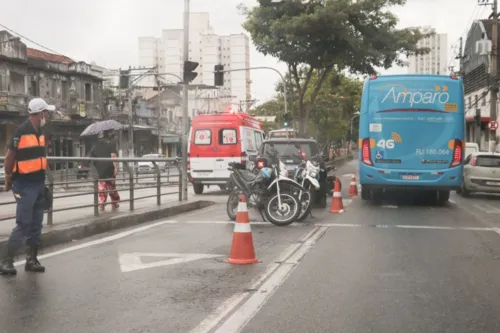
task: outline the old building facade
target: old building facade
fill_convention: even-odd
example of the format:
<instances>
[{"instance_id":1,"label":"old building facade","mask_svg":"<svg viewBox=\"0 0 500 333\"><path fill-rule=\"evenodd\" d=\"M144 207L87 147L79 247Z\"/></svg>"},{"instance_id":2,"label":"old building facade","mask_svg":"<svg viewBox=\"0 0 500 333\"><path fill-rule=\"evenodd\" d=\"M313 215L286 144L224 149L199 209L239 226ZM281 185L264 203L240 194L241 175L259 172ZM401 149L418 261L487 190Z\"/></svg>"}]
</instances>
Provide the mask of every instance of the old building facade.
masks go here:
<instances>
[{"instance_id":1,"label":"old building facade","mask_svg":"<svg viewBox=\"0 0 500 333\"><path fill-rule=\"evenodd\" d=\"M490 120L491 93L489 89L491 73L491 44L492 20L478 20L473 23L466 38L463 55L461 70L464 81L465 104L466 118L466 129L467 141L476 142L479 144L481 149L487 150L490 137L490 132L488 129L488 123ZM476 114L480 114L480 126L476 123L475 118ZM497 110L499 110L500 103L497 103ZM500 132L497 130L497 137Z\"/></svg>"},{"instance_id":2,"label":"old building facade","mask_svg":"<svg viewBox=\"0 0 500 333\"><path fill-rule=\"evenodd\" d=\"M100 72L85 62L78 62L64 56L29 48L21 41L5 31L0 31L0 155L4 154L9 140L15 127L25 120L27 116L27 104L32 97L43 97L48 103L56 105L58 112L53 114L47 133L49 156L83 156L86 150L85 141L80 139L80 134L90 123L103 118L104 105L102 95L102 76Z\"/></svg>"}]
</instances>

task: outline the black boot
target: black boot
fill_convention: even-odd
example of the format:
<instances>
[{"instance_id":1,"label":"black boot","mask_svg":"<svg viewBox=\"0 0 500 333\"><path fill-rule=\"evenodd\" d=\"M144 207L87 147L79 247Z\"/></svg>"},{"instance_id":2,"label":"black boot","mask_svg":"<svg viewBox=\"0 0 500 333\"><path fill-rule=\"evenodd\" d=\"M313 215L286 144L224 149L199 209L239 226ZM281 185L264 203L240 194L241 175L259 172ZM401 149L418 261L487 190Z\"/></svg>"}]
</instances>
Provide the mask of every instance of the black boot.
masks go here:
<instances>
[{"instance_id":1,"label":"black boot","mask_svg":"<svg viewBox=\"0 0 500 333\"><path fill-rule=\"evenodd\" d=\"M45 267L41 265L37 258L38 252L38 247L32 246L30 246L27 251L27 255L26 259L25 270L26 271L41 273L45 272Z\"/></svg>"},{"instance_id":2,"label":"black boot","mask_svg":"<svg viewBox=\"0 0 500 333\"><path fill-rule=\"evenodd\" d=\"M0 265L0 275L15 275L17 274L17 270L15 268L13 264L16 250L15 252L13 249L9 248L8 247L6 256L5 256Z\"/></svg>"}]
</instances>

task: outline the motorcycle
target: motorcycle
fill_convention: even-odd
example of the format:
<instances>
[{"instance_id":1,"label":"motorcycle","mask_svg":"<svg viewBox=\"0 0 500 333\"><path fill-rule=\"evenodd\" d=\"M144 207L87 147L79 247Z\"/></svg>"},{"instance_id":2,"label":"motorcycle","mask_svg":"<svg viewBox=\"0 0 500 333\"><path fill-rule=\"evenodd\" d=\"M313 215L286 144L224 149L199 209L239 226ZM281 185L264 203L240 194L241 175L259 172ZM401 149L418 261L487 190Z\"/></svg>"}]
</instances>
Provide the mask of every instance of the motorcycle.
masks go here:
<instances>
[{"instance_id":1,"label":"motorcycle","mask_svg":"<svg viewBox=\"0 0 500 333\"><path fill-rule=\"evenodd\" d=\"M269 156L269 160L267 157L257 157L254 167L253 171L256 175L262 168L268 166L270 160L275 165L279 165L279 175L281 179L287 181L282 188L283 191L289 192L298 197L301 205L301 212L296 221L303 221L310 212L312 208L312 194L310 190L305 188L298 182L294 179L289 178L288 172L286 167L284 163L278 158L279 154L274 148L273 143L270 143L271 149L265 153Z\"/></svg>"},{"instance_id":2,"label":"motorcycle","mask_svg":"<svg viewBox=\"0 0 500 333\"><path fill-rule=\"evenodd\" d=\"M282 191L282 188L291 181L289 178L284 179L279 176L279 169L277 165L273 165L269 167L262 168L257 175L246 169L245 164L235 163L230 163L228 168L231 172L230 178L233 188L227 200L227 214L232 221L236 220L237 209L239 202L240 195L244 194L247 199L247 206L250 208L256 208L264 219L278 226L285 226L295 222L301 211L299 199L291 193L286 191Z\"/></svg>"},{"instance_id":3,"label":"motorcycle","mask_svg":"<svg viewBox=\"0 0 500 333\"><path fill-rule=\"evenodd\" d=\"M319 184L319 188L315 188L315 191L312 191L313 199L312 199L314 207L319 208L327 208L327 195L331 197L333 196L333 187L337 177L333 174L329 175L330 171L335 170L335 166L331 165L326 165L325 161L326 159L324 155L319 154L306 161L305 159L297 170L294 178L300 183L304 181L301 177L307 166L307 162L310 162L311 165L315 167L317 172L313 172L316 176L311 178L316 178ZM301 156L306 156L300 149L300 146L296 146ZM309 170L313 170L310 165Z\"/></svg>"},{"instance_id":4,"label":"motorcycle","mask_svg":"<svg viewBox=\"0 0 500 333\"><path fill-rule=\"evenodd\" d=\"M298 217L298 221L303 221L311 212L316 192L320 190L321 186L318 180L320 171L319 165L313 157L308 160L303 161L300 165L296 170L294 179L307 190L304 192L300 191L299 195L299 199L303 202L303 209Z\"/></svg>"}]
</instances>

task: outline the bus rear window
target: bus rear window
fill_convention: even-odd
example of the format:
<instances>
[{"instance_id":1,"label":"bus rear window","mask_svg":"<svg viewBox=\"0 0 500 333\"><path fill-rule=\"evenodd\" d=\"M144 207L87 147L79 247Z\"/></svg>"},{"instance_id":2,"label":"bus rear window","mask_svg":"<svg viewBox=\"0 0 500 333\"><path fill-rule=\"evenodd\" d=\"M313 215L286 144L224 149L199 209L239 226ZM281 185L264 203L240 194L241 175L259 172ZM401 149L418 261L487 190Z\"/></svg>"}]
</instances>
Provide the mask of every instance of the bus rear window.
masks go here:
<instances>
[{"instance_id":1,"label":"bus rear window","mask_svg":"<svg viewBox=\"0 0 500 333\"><path fill-rule=\"evenodd\" d=\"M211 130L207 129L199 129L195 131L194 145L210 145L212 141L212 135Z\"/></svg>"}]
</instances>

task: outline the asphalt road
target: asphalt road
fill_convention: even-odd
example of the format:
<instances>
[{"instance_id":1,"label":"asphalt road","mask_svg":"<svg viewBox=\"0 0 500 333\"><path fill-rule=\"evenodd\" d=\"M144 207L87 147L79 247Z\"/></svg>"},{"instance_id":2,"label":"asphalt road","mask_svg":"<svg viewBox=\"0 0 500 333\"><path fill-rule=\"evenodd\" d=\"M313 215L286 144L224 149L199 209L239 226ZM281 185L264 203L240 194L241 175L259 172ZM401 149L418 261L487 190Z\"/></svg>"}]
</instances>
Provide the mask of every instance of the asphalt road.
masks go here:
<instances>
[{"instance_id":1,"label":"asphalt road","mask_svg":"<svg viewBox=\"0 0 500 333\"><path fill-rule=\"evenodd\" d=\"M223 193L200 195L221 203L201 211L180 216L171 221L156 221L141 227L100 236L48 250L42 259L48 270L44 275L28 274L21 270L16 278L0 278L0 332L184 332L188 333L329 332L420 332L425 333L440 332L499 332L500 288L500 235L495 228L500 226L498 200L490 197L461 198L453 195L449 206L436 207L401 196L378 205L367 204L358 199L353 201L345 200L346 213L336 215L316 210L308 223L279 228L260 221L259 217L251 213L252 227L256 254L261 263L247 266L232 266L224 261L230 251L233 227L227 220ZM345 198L351 174L357 165L353 162L340 170Z\"/></svg>"}]
</instances>

